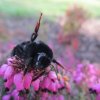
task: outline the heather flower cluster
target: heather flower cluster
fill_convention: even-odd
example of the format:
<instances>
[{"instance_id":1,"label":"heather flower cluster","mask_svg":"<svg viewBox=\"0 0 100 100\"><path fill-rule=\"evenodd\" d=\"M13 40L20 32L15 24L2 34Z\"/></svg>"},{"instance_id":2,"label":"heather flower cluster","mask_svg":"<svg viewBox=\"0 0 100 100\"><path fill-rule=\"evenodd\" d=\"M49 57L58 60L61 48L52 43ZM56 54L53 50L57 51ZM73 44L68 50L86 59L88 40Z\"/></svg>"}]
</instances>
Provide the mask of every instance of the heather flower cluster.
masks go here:
<instances>
[{"instance_id":1,"label":"heather flower cluster","mask_svg":"<svg viewBox=\"0 0 100 100\"><path fill-rule=\"evenodd\" d=\"M7 94L3 96L2 99L3 100L10 100L12 98L15 100L26 100L26 98L28 98L29 93L30 95L31 89L33 89L31 95L32 93L32 98L36 99L37 100L36 98L38 97L39 99L40 100L52 100L54 98L59 98L56 100L64 100L64 98L63 94L65 94L66 93L60 92L65 90L67 94L68 91L70 91L70 86L68 81L69 81L68 77L67 76L62 74L59 71L59 73L52 69L52 71L48 66L48 69L45 74L44 74L35 80L32 79L35 77L33 70L28 71L24 76L24 72L23 67L20 67L23 65L17 64L17 66L15 62L19 60L15 58L17 57L11 57L13 58L8 58L7 63L2 65L0 68L0 76L3 77L4 81L5 93ZM39 96L36 96L36 94L39 95Z\"/></svg>"},{"instance_id":2,"label":"heather flower cluster","mask_svg":"<svg viewBox=\"0 0 100 100\"><path fill-rule=\"evenodd\" d=\"M75 82L78 84L84 83L88 85L89 86L93 85L93 84L98 82L99 76L100 78L99 71L100 71L99 68L98 69L95 65L91 64L78 64L76 68L76 71L74 71L74 77L73 77Z\"/></svg>"},{"instance_id":3,"label":"heather flower cluster","mask_svg":"<svg viewBox=\"0 0 100 100\"><path fill-rule=\"evenodd\" d=\"M89 94L92 94L96 96L96 100L100 100L100 69L98 65L96 64L78 64L75 71L73 71L73 79L75 83L75 85L76 83L78 87L83 89L86 93L87 95L88 93L90 97L91 95Z\"/></svg>"}]
</instances>

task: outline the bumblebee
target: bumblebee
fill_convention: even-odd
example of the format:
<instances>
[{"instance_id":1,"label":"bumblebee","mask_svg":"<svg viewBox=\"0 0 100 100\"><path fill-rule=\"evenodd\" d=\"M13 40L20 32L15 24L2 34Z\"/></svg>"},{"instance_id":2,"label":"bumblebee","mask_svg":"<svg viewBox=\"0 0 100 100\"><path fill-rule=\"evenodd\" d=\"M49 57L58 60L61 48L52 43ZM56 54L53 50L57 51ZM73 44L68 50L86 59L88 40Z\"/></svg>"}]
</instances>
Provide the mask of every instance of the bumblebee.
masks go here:
<instances>
[{"instance_id":1,"label":"bumblebee","mask_svg":"<svg viewBox=\"0 0 100 100\"><path fill-rule=\"evenodd\" d=\"M45 73L45 69L52 63L55 63L63 68L63 66L58 62L54 59L53 53L51 49L48 45L41 41L35 41L38 36L38 32L40 25L41 18L42 16L42 12L39 19L39 20L36 25L34 32L33 32L29 41L25 41L21 43L14 47L14 49L12 51L11 55L12 57L16 57L16 59L20 59L21 63L19 64L23 66L22 67L20 67L24 69L24 73L25 75L28 71L32 70L37 71L38 69L38 72L36 76L33 80L37 79L39 77L43 74Z\"/></svg>"}]
</instances>

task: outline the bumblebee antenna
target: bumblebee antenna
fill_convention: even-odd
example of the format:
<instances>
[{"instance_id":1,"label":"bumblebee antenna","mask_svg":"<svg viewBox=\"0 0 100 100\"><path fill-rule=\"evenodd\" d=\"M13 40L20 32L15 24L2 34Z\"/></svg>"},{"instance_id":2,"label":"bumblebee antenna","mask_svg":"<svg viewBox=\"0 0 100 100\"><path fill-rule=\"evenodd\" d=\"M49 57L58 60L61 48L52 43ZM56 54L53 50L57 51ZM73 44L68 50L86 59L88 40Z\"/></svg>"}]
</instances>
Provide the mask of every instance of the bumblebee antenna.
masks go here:
<instances>
[{"instance_id":1,"label":"bumblebee antenna","mask_svg":"<svg viewBox=\"0 0 100 100\"><path fill-rule=\"evenodd\" d=\"M57 60L53 59L52 62L55 63L61 67L61 68L65 69Z\"/></svg>"},{"instance_id":2,"label":"bumblebee antenna","mask_svg":"<svg viewBox=\"0 0 100 100\"><path fill-rule=\"evenodd\" d=\"M39 19L39 20L36 25L34 31L31 36L31 41L33 41L37 38L38 34L38 31L40 26L40 22L42 17L42 13L41 12Z\"/></svg>"}]
</instances>

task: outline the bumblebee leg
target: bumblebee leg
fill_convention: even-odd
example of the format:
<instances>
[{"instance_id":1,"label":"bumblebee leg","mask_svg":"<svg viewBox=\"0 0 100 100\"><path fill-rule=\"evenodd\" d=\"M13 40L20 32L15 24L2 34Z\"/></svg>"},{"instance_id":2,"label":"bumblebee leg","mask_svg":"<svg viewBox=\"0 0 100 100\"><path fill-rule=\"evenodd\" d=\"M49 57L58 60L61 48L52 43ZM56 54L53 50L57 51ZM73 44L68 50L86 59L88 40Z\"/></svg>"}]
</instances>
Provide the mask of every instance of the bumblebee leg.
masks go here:
<instances>
[{"instance_id":1,"label":"bumblebee leg","mask_svg":"<svg viewBox=\"0 0 100 100\"><path fill-rule=\"evenodd\" d=\"M38 79L40 77L45 73L45 70L44 70L40 71L40 72L37 76L32 79L32 81L34 81Z\"/></svg>"},{"instance_id":2,"label":"bumblebee leg","mask_svg":"<svg viewBox=\"0 0 100 100\"><path fill-rule=\"evenodd\" d=\"M39 19L39 20L36 25L35 28L34 32L31 36L31 40L32 42L36 39L38 35L38 31L40 26L41 16L42 18L42 12ZM34 37L33 38L33 36L34 36Z\"/></svg>"},{"instance_id":3,"label":"bumblebee leg","mask_svg":"<svg viewBox=\"0 0 100 100\"><path fill-rule=\"evenodd\" d=\"M53 59L52 62L55 63L61 67L61 68L65 69L57 60Z\"/></svg>"},{"instance_id":4,"label":"bumblebee leg","mask_svg":"<svg viewBox=\"0 0 100 100\"><path fill-rule=\"evenodd\" d=\"M59 77L58 76L59 73L56 65L56 69L51 63L51 66L55 72L58 80L59 84L63 84L62 83Z\"/></svg>"},{"instance_id":5,"label":"bumblebee leg","mask_svg":"<svg viewBox=\"0 0 100 100\"><path fill-rule=\"evenodd\" d=\"M51 68L55 71L57 78L59 81L58 74L58 70L56 65L56 69L51 63Z\"/></svg>"},{"instance_id":6,"label":"bumblebee leg","mask_svg":"<svg viewBox=\"0 0 100 100\"><path fill-rule=\"evenodd\" d=\"M37 33L33 33L31 37L31 40L32 42L35 41L36 37L37 39L38 34ZM33 38L33 36L34 36L34 37Z\"/></svg>"}]
</instances>

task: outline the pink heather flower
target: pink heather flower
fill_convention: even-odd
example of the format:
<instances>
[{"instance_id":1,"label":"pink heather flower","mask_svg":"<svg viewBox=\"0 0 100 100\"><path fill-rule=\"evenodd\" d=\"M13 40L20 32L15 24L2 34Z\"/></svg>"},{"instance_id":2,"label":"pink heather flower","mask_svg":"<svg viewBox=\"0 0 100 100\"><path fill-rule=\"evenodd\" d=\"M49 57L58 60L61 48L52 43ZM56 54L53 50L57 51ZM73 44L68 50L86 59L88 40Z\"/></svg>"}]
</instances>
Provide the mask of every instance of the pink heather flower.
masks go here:
<instances>
[{"instance_id":1,"label":"pink heather flower","mask_svg":"<svg viewBox=\"0 0 100 100\"><path fill-rule=\"evenodd\" d=\"M4 95L2 98L2 100L10 100L11 95Z\"/></svg>"},{"instance_id":2,"label":"pink heather flower","mask_svg":"<svg viewBox=\"0 0 100 100\"><path fill-rule=\"evenodd\" d=\"M61 83L57 80L54 82L56 83L56 87L59 89L63 87L62 84L63 83Z\"/></svg>"},{"instance_id":3,"label":"pink heather flower","mask_svg":"<svg viewBox=\"0 0 100 100\"><path fill-rule=\"evenodd\" d=\"M29 89L31 84L32 78L32 74L31 73L27 73L26 75L25 73L24 80L24 87L25 89Z\"/></svg>"},{"instance_id":4,"label":"pink heather flower","mask_svg":"<svg viewBox=\"0 0 100 100\"><path fill-rule=\"evenodd\" d=\"M93 83L97 81L97 77L95 75L91 75L90 79L89 80L89 87L90 85L91 84L95 84Z\"/></svg>"},{"instance_id":5,"label":"pink heather flower","mask_svg":"<svg viewBox=\"0 0 100 100\"><path fill-rule=\"evenodd\" d=\"M15 100L25 100L24 96L19 96L19 93L16 89L12 91L14 92L11 93L11 95L14 99Z\"/></svg>"},{"instance_id":6,"label":"pink heather flower","mask_svg":"<svg viewBox=\"0 0 100 100\"><path fill-rule=\"evenodd\" d=\"M100 94L97 95L95 100L100 100Z\"/></svg>"},{"instance_id":7,"label":"pink heather flower","mask_svg":"<svg viewBox=\"0 0 100 100\"><path fill-rule=\"evenodd\" d=\"M91 86L90 89L93 89L91 90L96 91L96 93L100 94L100 84L95 84Z\"/></svg>"},{"instance_id":8,"label":"pink heather flower","mask_svg":"<svg viewBox=\"0 0 100 100\"><path fill-rule=\"evenodd\" d=\"M46 89L44 88L48 89L48 88L51 83L50 84L51 80L51 79L47 77L44 77L43 81L41 81L40 86L42 89Z\"/></svg>"},{"instance_id":9,"label":"pink heather flower","mask_svg":"<svg viewBox=\"0 0 100 100\"><path fill-rule=\"evenodd\" d=\"M17 89L18 90L29 89L31 84L32 78L32 74L30 73L25 74L25 75L24 77L22 72L15 74L14 77L14 83Z\"/></svg>"},{"instance_id":10,"label":"pink heather flower","mask_svg":"<svg viewBox=\"0 0 100 100\"><path fill-rule=\"evenodd\" d=\"M64 82L65 81L61 78L59 83L61 88L65 86Z\"/></svg>"},{"instance_id":11,"label":"pink heather flower","mask_svg":"<svg viewBox=\"0 0 100 100\"><path fill-rule=\"evenodd\" d=\"M33 86L35 91L38 91L39 89L40 83L40 79L38 79L32 82L32 86Z\"/></svg>"},{"instance_id":12,"label":"pink heather flower","mask_svg":"<svg viewBox=\"0 0 100 100\"><path fill-rule=\"evenodd\" d=\"M13 76L11 77L8 79L7 78L7 82L4 83L6 84L4 84L6 88L10 89L12 87L13 83Z\"/></svg>"},{"instance_id":13,"label":"pink heather flower","mask_svg":"<svg viewBox=\"0 0 100 100\"><path fill-rule=\"evenodd\" d=\"M83 73L77 73L77 74L74 78L75 83L80 84L81 82L81 80L82 82L85 76Z\"/></svg>"},{"instance_id":14,"label":"pink heather flower","mask_svg":"<svg viewBox=\"0 0 100 100\"><path fill-rule=\"evenodd\" d=\"M49 96L48 92L42 92L42 96L40 100L48 100L48 96Z\"/></svg>"},{"instance_id":15,"label":"pink heather flower","mask_svg":"<svg viewBox=\"0 0 100 100\"><path fill-rule=\"evenodd\" d=\"M11 62L13 62L14 58L8 58L7 60L7 64L10 65L11 65Z\"/></svg>"},{"instance_id":16,"label":"pink heather flower","mask_svg":"<svg viewBox=\"0 0 100 100\"><path fill-rule=\"evenodd\" d=\"M96 72L96 68L93 64L89 64L88 66L89 70L89 73L93 75L94 74L95 76Z\"/></svg>"},{"instance_id":17,"label":"pink heather flower","mask_svg":"<svg viewBox=\"0 0 100 100\"><path fill-rule=\"evenodd\" d=\"M58 95L58 100L65 100L63 95Z\"/></svg>"},{"instance_id":18,"label":"pink heather flower","mask_svg":"<svg viewBox=\"0 0 100 100\"><path fill-rule=\"evenodd\" d=\"M14 75L14 83L16 87L17 90L19 91L24 89L23 78L23 73L18 73Z\"/></svg>"},{"instance_id":19,"label":"pink heather flower","mask_svg":"<svg viewBox=\"0 0 100 100\"><path fill-rule=\"evenodd\" d=\"M42 89L46 89L52 92L56 92L54 93L58 92L58 90L63 88L64 86L65 88L64 80L62 79L58 80L56 73L54 71L50 71L47 76L45 76L43 80L40 82L40 86ZM54 76L54 77L53 78L53 76Z\"/></svg>"},{"instance_id":20,"label":"pink heather flower","mask_svg":"<svg viewBox=\"0 0 100 100\"><path fill-rule=\"evenodd\" d=\"M7 79L11 77L14 72L14 70L12 66L8 66L4 74L4 79Z\"/></svg>"},{"instance_id":21,"label":"pink heather flower","mask_svg":"<svg viewBox=\"0 0 100 100\"><path fill-rule=\"evenodd\" d=\"M83 64L78 64L77 67L77 72L81 72L84 66Z\"/></svg>"},{"instance_id":22,"label":"pink heather flower","mask_svg":"<svg viewBox=\"0 0 100 100\"><path fill-rule=\"evenodd\" d=\"M14 100L26 100L24 96L19 96L19 94L17 90L14 90L13 92L3 96L2 99L3 100L12 100L13 99ZM12 99L11 99L11 98L12 98Z\"/></svg>"},{"instance_id":23,"label":"pink heather flower","mask_svg":"<svg viewBox=\"0 0 100 100\"><path fill-rule=\"evenodd\" d=\"M14 100L18 100L19 96L18 97L19 94L17 90L16 89L14 90L13 91L11 94L13 96Z\"/></svg>"},{"instance_id":24,"label":"pink heather flower","mask_svg":"<svg viewBox=\"0 0 100 100\"><path fill-rule=\"evenodd\" d=\"M55 72L54 71L50 71L48 75L49 78L55 80L57 79L57 76Z\"/></svg>"},{"instance_id":25,"label":"pink heather flower","mask_svg":"<svg viewBox=\"0 0 100 100\"><path fill-rule=\"evenodd\" d=\"M53 92L57 92L58 91L57 84L54 82L50 82L50 86L49 84L48 90L49 90Z\"/></svg>"},{"instance_id":26,"label":"pink heather flower","mask_svg":"<svg viewBox=\"0 0 100 100\"><path fill-rule=\"evenodd\" d=\"M0 76L3 76L8 66L7 64L3 64L0 68Z\"/></svg>"}]
</instances>

